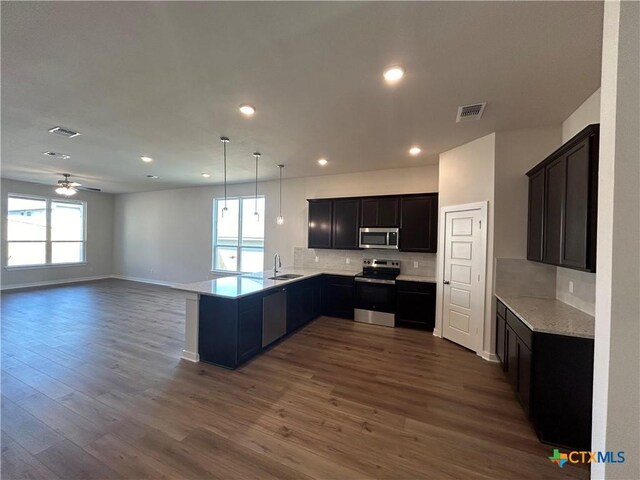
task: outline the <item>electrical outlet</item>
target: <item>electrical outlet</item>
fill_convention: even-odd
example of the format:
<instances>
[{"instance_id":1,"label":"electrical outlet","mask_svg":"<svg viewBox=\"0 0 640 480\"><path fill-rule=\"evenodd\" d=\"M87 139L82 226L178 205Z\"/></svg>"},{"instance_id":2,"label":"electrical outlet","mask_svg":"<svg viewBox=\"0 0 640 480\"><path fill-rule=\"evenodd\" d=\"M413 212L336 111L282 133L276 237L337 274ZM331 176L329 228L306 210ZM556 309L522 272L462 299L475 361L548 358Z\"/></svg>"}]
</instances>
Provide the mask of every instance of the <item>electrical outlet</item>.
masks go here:
<instances>
[{"instance_id":1,"label":"electrical outlet","mask_svg":"<svg viewBox=\"0 0 640 480\"><path fill-rule=\"evenodd\" d=\"M570 293L574 293L574 285L573 281L569 281L569 291Z\"/></svg>"},{"instance_id":2,"label":"electrical outlet","mask_svg":"<svg viewBox=\"0 0 640 480\"><path fill-rule=\"evenodd\" d=\"M413 263L413 267L415 268L419 268L419 263L418 261L414 261Z\"/></svg>"},{"instance_id":3,"label":"electrical outlet","mask_svg":"<svg viewBox=\"0 0 640 480\"><path fill-rule=\"evenodd\" d=\"M315 256L315 262L318 263L319 261L319 257L317 256Z\"/></svg>"},{"instance_id":4,"label":"electrical outlet","mask_svg":"<svg viewBox=\"0 0 640 480\"><path fill-rule=\"evenodd\" d=\"M350 264L350 258L346 258L346 264Z\"/></svg>"}]
</instances>

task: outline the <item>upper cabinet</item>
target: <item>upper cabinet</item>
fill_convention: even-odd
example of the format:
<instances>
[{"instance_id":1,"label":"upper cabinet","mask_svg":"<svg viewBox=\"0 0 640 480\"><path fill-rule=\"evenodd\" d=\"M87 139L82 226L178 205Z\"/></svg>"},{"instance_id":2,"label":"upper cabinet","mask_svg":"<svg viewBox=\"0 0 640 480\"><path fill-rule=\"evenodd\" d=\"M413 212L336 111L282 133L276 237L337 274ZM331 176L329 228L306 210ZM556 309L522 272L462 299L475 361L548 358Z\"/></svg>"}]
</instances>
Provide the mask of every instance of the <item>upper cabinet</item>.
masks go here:
<instances>
[{"instance_id":1,"label":"upper cabinet","mask_svg":"<svg viewBox=\"0 0 640 480\"><path fill-rule=\"evenodd\" d=\"M437 249L438 193L354 198L319 199L309 200L308 248L359 249L359 228L364 227L400 227L400 240L399 251L427 252L435 253Z\"/></svg>"},{"instance_id":2,"label":"upper cabinet","mask_svg":"<svg viewBox=\"0 0 640 480\"><path fill-rule=\"evenodd\" d=\"M374 197L361 199L361 218L360 227L398 227L400 223L399 220L399 203L400 201L398 197Z\"/></svg>"},{"instance_id":3,"label":"upper cabinet","mask_svg":"<svg viewBox=\"0 0 640 480\"><path fill-rule=\"evenodd\" d=\"M425 252L429 252L433 253L437 252L438 203L438 193L430 194L401 197L400 202L401 221L400 240L400 250L406 251Z\"/></svg>"},{"instance_id":4,"label":"upper cabinet","mask_svg":"<svg viewBox=\"0 0 640 480\"><path fill-rule=\"evenodd\" d=\"M359 231L360 209L360 199L335 199L333 202L333 248L338 249L359 249Z\"/></svg>"},{"instance_id":5,"label":"upper cabinet","mask_svg":"<svg viewBox=\"0 0 640 480\"><path fill-rule=\"evenodd\" d=\"M526 174L529 176L529 208L527 258L531 260L595 273L596 247L598 151L599 147L599 125L595 124L587 127Z\"/></svg>"},{"instance_id":6,"label":"upper cabinet","mask_svg":"<svg viewBox=\"0 0 640 480\"><path fill-rule=\"evenodd\" d=\"M309 200L308 248L332 248L333 200Z\"/></svg>"}]
</instances>

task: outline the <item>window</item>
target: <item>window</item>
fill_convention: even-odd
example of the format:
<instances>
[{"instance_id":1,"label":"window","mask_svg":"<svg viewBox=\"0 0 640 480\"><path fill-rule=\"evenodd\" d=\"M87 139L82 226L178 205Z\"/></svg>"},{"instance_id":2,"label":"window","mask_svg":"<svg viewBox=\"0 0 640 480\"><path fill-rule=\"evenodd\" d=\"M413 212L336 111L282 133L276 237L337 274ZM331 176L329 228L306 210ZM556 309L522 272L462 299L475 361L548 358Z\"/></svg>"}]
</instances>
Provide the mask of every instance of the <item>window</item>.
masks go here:
<instances>
[{"instance_id":1,"label":"window","mask_svg":"<svg viewBox=\"0 0 640 480\"><path fill-rule=\"evenodd\" d=\"M262 271L264 262L264 221L265 197L248 197L246 198L230 198L226 200L227 211L222 216L222 211L225 205L225 199L215 199L213 207L214 216L213 223L213 269L227 271L250 272ZM254 215L257 209L258 215Z\"/></svg>"},{"instance_id":2,"label":"window","mask_svg":"<svg viewBox=\"0 0 640 480\"><path fill-rule=\"evenodd\" d=\"M7 224L7 266L29 266L80 263L85 261L86 240L85 231L85 206L83 202L21 196L8 195Z\"/></svg>"}]
</instances>

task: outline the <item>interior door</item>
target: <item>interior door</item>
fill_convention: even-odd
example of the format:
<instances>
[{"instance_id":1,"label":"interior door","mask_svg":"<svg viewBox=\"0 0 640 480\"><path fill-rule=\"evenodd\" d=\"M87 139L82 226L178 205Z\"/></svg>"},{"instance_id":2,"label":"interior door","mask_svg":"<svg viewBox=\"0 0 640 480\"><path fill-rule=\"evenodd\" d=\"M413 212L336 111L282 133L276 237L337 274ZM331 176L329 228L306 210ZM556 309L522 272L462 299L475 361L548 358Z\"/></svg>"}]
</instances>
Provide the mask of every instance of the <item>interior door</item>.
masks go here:
<instances>
[{"instance_id":1,"label":"interior door","mask_svg":"<svg viewBox=\"0 0 640 480\"><path fill-rule=\"evenodd\" d=\"M481 349L484 312L485 260L486 254L483 250L483 234L481 229L486 229L483 210L478 208L467 210L446 212L445 217L443 289L443 316L442 321L444 337L476 352Z\"/></svg>"}]
</instances>

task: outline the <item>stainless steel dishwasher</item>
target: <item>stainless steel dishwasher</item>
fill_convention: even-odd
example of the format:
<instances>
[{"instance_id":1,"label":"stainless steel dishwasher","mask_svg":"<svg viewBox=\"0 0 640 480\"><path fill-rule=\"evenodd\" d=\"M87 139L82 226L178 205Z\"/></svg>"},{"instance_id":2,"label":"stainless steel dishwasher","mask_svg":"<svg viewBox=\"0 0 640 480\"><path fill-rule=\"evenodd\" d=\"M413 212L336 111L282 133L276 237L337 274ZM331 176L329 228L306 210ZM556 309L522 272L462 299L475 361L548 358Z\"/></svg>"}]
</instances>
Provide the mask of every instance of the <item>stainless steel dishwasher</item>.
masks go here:
<instances>
[{"instance_id":1,"label":"stainless steel dishwasher","mask_svg":"<svg viewBox=\"0 0 640 480\"><path fill-rule=\"evenodd\" d=\"M263 317L262 340L262 347L266 347L286 334L287 300L286 291L283 287L264 295L263 300Z\"/></svg>"}]
</instances>

